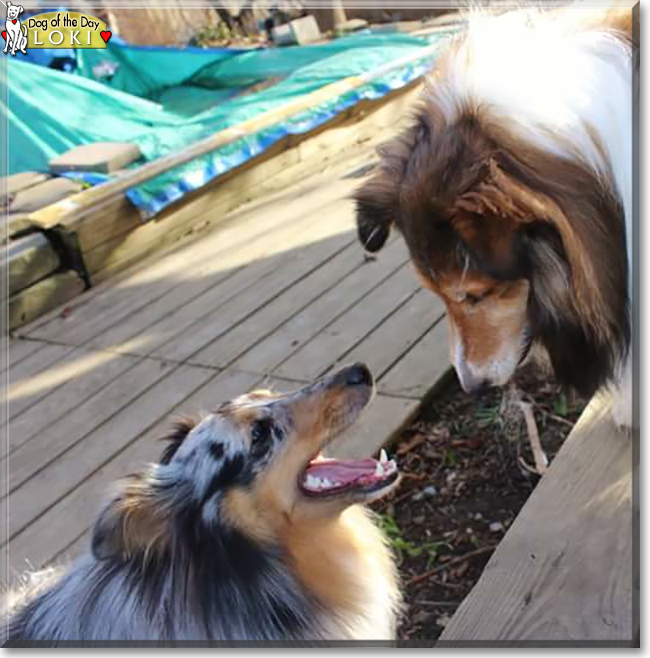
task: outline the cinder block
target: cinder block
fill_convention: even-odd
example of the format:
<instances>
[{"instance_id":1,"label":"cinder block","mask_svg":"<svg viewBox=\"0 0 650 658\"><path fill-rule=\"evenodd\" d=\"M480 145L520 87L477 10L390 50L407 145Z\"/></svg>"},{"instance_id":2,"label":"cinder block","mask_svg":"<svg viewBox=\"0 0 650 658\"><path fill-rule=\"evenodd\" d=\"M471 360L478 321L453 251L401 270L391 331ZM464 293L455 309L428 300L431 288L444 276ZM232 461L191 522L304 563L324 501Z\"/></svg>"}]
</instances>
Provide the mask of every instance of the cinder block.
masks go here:
<instances>
[{"instance_id":1,"label":"cinder block","mask_svg":"<svg viewBox=\"0 0 650 658\"><path fill-rule=\"evenodd\" d=\"M317 41L322 38L318 25L314 17L310 15L297 19L293 20L287 24L275 27L272 32L276 45L303 45Z\"/></svg>"},{"instance_id":2,"label":"cinder block","mask_svg":"<svg viewBox=\"0 0 650 658\"><path fill-rule=\"evenodd\" d=\"M65 178L51 178L35 186L19 191L14 197L10 203L9 208L10 213L30 213L52 204L80 191L83 187L82 183Z\"/></svg>"},{"instance_id":3,"label":"cinder block","mask_svg":"<svg viewBox=\"0 0 650 658\"><path fill-rule=\"evenodd\" d=\"M142 155L139 148L136 144L113 142L100 142L76 147L49 162L49 168L54 173L60 173L72 171L90 171L102 173L111 173L139 159Z\"/></svg>"},{"instance_id":4,"label":"cinder block","mask_svg":"<svg viewBox=\"0 0 650 658\"><path fill-rule=\"evenodd\" d=\"M322 36L317 23L314 17L310 15L293 20L290 24L296 40L299 45L303 45L317 41L322 38Z\"/></svg>"}]
</instances>

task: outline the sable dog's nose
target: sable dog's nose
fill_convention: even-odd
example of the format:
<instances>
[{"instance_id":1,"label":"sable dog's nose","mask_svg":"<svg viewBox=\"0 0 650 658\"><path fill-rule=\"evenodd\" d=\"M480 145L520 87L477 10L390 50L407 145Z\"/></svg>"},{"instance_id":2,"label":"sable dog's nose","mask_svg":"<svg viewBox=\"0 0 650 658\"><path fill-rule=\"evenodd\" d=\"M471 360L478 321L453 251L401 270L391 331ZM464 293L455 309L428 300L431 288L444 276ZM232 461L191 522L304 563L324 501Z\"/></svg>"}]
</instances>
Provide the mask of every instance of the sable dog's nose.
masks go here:
<instances>
[{"instance_id":1,"label":"sable dog's nose","mask_svg":"<svg viewBox=\"0 0 650 658\"><path fill-rule=\"evenodd\" d=\"M357 363L349 368L346 373L346 382L348 385L355 386L365 385L370 386L373 384L373 378L371 372L365 364Z\"/></svg>"},{"instance_id":2,"label":"sable dog's nose","mask_svg":"<svg viewBox=\"0 0 650 658\"><path fill-rule=\"evenodd\" d=\"M482 380L475 385L469 392L475 399L480 399L489 393L494 387L488 380Z\"/></svg>"}]
</instances>

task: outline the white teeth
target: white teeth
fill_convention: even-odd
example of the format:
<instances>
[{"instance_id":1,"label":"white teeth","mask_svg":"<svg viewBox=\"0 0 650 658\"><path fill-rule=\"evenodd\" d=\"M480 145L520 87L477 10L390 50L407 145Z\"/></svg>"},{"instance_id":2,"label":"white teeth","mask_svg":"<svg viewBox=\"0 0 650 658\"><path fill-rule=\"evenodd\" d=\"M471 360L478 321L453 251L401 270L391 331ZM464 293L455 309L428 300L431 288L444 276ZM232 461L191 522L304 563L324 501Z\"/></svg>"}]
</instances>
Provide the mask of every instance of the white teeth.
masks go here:
<instances>
[{"instance_id":1,"label":"white teeth","mask_svg":"<svg viewBox=\"0 0 650 658\"><path fill-rule=\"evenodd\" d=\"M386 452L385 449L382 448L380 452L380 461L381 463L385 463L388 462L388 457Z\"/></svg>"},{"instance_id":2,"label":"white teeth","mask_svg":"<svg viewBox=\"0 0 650 658\"><path fill-rule=\"evenodd\" d=\"M319 490L331 488L338 486L340 486L340 483L335 481L330 480L327 478L322 479L318 477L307 474L303 484L308 488L314 490Z\"/></svg>"}]
</instances>

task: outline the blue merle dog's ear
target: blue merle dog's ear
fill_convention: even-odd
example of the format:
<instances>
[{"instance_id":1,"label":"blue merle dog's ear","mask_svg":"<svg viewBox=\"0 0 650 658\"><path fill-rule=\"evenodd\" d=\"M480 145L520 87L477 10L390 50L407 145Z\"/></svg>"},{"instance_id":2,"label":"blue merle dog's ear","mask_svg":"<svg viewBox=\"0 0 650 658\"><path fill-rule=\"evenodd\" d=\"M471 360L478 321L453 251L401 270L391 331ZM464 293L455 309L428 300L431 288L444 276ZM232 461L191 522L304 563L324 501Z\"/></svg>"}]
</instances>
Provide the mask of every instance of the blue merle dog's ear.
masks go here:
<instances>
[{"instance_id":1,"label":"blue merle dog's ear","mask_svg":"<svg viewBox=\"0 0 650 658\"><path fill-rule=\"evenodd\" d=\"M173 420L172 424L168 433L159 440L167 442L159 461L163 465L169 464L177 451L187 436L199 423L199 419L189 416L179 416Z\"/></svg>"},{"instance_id":2,"label":"blue merle dog's ear","mask_svg":"<svg viewBox=\"0 0 650 658\"><path fill-rule=\"evenodd\" d=\"M139 552L149 556L167 545L171 520L168 507L161 498L162 491L156 484L155 474L151 472L131 475L120 482L116 493L101 512L94 526L91 544L93 554L99 561L113 558L128 559Z\"/></svg>"}]
</instances>

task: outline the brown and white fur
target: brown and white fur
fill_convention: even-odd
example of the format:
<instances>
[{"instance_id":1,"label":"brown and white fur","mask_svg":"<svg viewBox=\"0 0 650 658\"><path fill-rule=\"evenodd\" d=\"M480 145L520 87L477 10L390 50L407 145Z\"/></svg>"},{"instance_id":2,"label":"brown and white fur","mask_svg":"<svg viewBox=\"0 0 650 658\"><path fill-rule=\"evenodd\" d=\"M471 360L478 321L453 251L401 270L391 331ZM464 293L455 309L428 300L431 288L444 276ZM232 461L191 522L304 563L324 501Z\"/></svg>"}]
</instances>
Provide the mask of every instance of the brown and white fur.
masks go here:
<instances>
[{"instance_id":1,"label":"brown and white fur","mask_svg":"<svg viewBox=\"0 0 650 658\"><path fill-rule=\"evenodd\" d=\"M341 462L317 457L319 451L353 422L372 398L374 387L368 368L359 364L343 369L291 394L277 395L262 391L236 398L200 420L179 423L159 463L122 481L98 518L93 532L91 552L66 570L46 574L14 604L6 633L10 646L39 646L64 641L151 640L156 641L393 640L400 599L393 557L364 503L381 497L395 486L399 478L395 465L385 459ZM315 483L313 476L324 469L367 473L346 483Z\"/></svg>"},{"instance_id":2,"label":"brown and white fur","mask_svg":"<svg viewBox=\"0 0 650 658\"><path fill-rule=\"evenodd\" d=\"M470 393L508 382L533 345L543 348L559 380L587 395L611 384L617 389L614 413L619 425L632 425L631 378L631 327L633 113L637 99L633 81L638 55L630 8L592 9L577 5L560 10L517 9L498 16L470 15L468 28L444 53L427 79L413 126L382 149L379 169L356 193L359 239L370 252L381 249L393 225L403 234L421 281L444 301L448 314L451 359L464 389Z\"/></svg>"}]
</instances>

